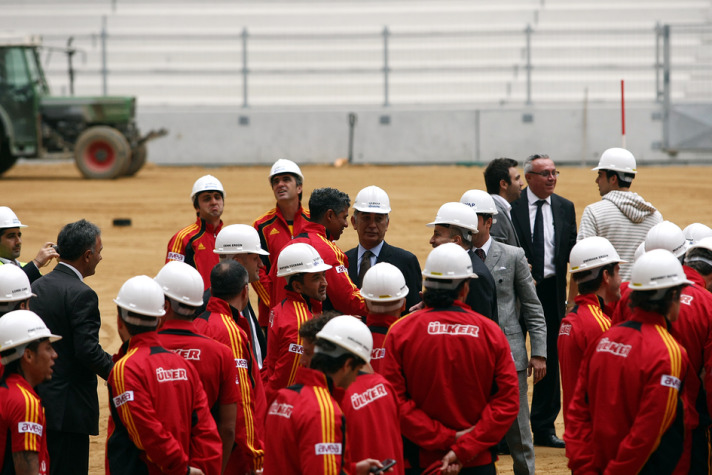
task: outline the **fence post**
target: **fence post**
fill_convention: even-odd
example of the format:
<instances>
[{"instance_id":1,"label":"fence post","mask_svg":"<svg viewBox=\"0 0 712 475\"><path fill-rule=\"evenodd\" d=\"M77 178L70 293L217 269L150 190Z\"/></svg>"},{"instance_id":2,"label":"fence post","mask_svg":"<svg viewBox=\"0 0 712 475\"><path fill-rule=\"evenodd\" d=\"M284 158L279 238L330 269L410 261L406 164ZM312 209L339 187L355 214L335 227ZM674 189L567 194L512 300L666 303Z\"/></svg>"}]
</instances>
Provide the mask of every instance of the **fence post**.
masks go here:
<instances>
[{"instance_id":1,"label":"fence post","mask_svg":"<svg viewBox=\"0 0 712 475\"><path fill-rule=\"evenodd\" d=\"M389 106L389 43L389 36L390 34L387 26L385 26L382 33L383 37L383 52L384 64L383 68L384 80L384 108Z\"/></svg>"},{"instance_id":2,"label":"fence post","mask_svg":"<svg viewBox=\"0 0 712 475\"><path fill-rule=\"evenodd\" d=\"M531 106L531 72L532 68L531 61L531 42L532 28L530 24L528 24L525 30L526 44L526 63L525 67L526 71L526 104Z\"/></svg>"},{"instance_id":3,"label":"fence post","mask_svg":"<svg viewBox=\"0 0 712 475\"><path fill-rule=\"evenodd\" d=\"M247 109L248 105L248 50L247 52L248 44L248 31L246 27L243 27L242 34L241 33L242 41L242 67L243 89L243 103L242 107Z\"/></svg>"},{"instance_id":4,"label":"fence post","mask_svg":"<svg viewBox=\"0 0 712 475\"><path fill-rule=\"evenodd\" d=\"M104 14L102 17L101 42L101 59L102 89L102 93L105 97L108 93L108 89L107 78L108 74L107 63L107 18Z\"/></svg>"},{"instance_id":5,"label":"fence post","mask_svg":"<svg viewBox=\"0 0 712 475\"><path fill-rule=\"evenodd\" d=\"M666 149L670 147L669 138L670 129L669 119L671 103L671 99L670 56L670 25L664 25L662 29L663 37L663 148Z\"/></svg>"},{"instance_id":6,"label":"fence post","mask_svg":"<svg viewBox=\"0 0 712 475\"><path fill-rule=\"evenodd\" d=\"M660 74L662 66L661 57L661 48L660 46L662 34L662 27L660 22L656 22L655 29L655 76L656 98L656 102L661 102L663 98L663 92L661 84L661 79Z\"/></svg>"}]
</instances>

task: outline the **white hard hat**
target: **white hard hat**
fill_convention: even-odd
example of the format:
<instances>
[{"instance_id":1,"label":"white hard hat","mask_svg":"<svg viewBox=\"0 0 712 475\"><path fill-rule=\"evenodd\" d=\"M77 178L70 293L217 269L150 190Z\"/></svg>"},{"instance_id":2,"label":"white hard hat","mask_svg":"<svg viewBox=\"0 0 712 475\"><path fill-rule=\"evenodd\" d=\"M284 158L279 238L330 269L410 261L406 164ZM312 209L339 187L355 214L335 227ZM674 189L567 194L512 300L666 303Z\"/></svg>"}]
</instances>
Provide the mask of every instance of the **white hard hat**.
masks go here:
<instances>
[{"instance_id":1,"label":"white hard hat","mask_svg":"<svg viewBox=\"0 0 712 475\"><path fill-rule=\"evenodd\" d=\"M637 174L635 158L632 153L625 149L621 148L610 148L605 150L601 156L598 166L591 170L610 170L624 173Z\"/></svg>"},{"instance_id":2,"label":"white hard hat","mask_svg":"<svg viewBox=\"0 0 712 475\"><path fill-rule=\"evenodd\" d=\"M13 228L28 227L22 224L13 211L8 207L4 206L0 206L0 229Z\"/></svg>"},{"instance_id":3,"label":"white hard hat","mask_svg":"<svg viewBox=\"0 0 712 475\"><path fill-rule=\"evenodd\" d=\"M293 174L299 176L303 181L304 177L298 165L294 162L290 160L286 159L279 159L272 165L269 177L269 179L276 175L287 174L285 173Z\"/></svg>"},{"instance_id":4,"label":"white hard hat","mask_svg":"<svg viewBox=\"0 0 712 475\"><path fill-rule=\"evenodd\" d=\"M682 231L677 225L669 221L664 221L655 225L648 232L645 241L645 246L646 252L656 249L664 249L670 251L678 258L686 253L689 244Z\"/></svg>"},{"instance_id":5,"label":"white hard hat","mask_svg":"<svg viewBox=\"0 0 712 475\"><path fill-rule=\"evenodd\" d=\"M363 278L361 294L364 299L373 302L382 302L384 303L397 301L403 299L407 296L409 291L402 273L397 267L389 263L381 262L368 269Z\"/></svg>"},{"instance_id":6,"label":"white hard hat","mask_svg":"<svg viewBox=\"0 0 712 475\"><path fill-rule=\"evenodd\" d=\"M460 203L465 204L475 209L478 214L489 214L494 215L498 214L494 200L490 194L484 191L472 189L465 192L460 199Z\"/></svg>"},{"instance_id":7,"label":"white hard hat","mask_svg":"<svg viewBox=\"0 0 712 475\"><path fill-rule=\"evenodd\" d=\"M36 296L31 290L29 279L22 269L15 265L11 264L0 265L0 302L15 302L24 300Z\"/></svg>"},{"instance_id":8,"label":"white hard hat","mask_svg":"<svg viewBox=\"0 0 712 475\"><path fill-rule=\"evenodd\" d=\"M478 232L477 226L478 220L476 211L468 205L457 202L449 202L442 205L438 211L435 220L425 226L432 227L436 225L451 225L471 231L472 235Z\"/></svg>"},{"instance_id":9,"label":"white hard hat","mask_svg":"<svg viewBox=\"0 0 712 475\"><path fill-rule=\"evenodd\" d=\"M196 180L193 186L190 198L193 202L196 195L202 192L207 191L217 191L221 193L224 200L225 198L225 192L222 183L215 177L211 175L205 175Z\"/></svg>"},{"instance_id":10,"label":"white hard hat","mask_svg":"<svg viewBox=\"0 0 712 475\"><path fill-rule=\"evenodd\" d=\"M613 263L626 263L619 256L612 244L605 238L597 236L593 236L580 240L572 249L570 255L570 272L573 274L590 270L604 266Z\"/></svg>"},{"instance_id":11,"label":"white hard hat","mask_svg":"<svg viewBox=\"0 0 712 475\"><path fill-rule=\"evenodd\" d=\"M688 248L685 260L685 264L688 264L692 262L700 261L705 263L710 266L712 266L712 261L701 255L695 255L691 256L692 251L696 249L703 249L712 252L712 237L706 237L701 239L694 243Z\"/></svg>"},{"instance_id":12,"label":"white hard hat","mask_svg":"<svg viewBox=\"0 0 712 475\"><path fill-rule=\"evenodd\" d=\"M178 302L190 306L197 307L203 305L203 299L204 283L201 274L193 267L183 262L177 261L170 261L164 265L154 279L160 286L165 296Z\"/></svg>"},{"instance_id":13,"label":"white hard hat","mask_svg":"<svg viewBox=\"0 0 712 475\"><path fill-rule=\"evenodd\" d=\"M693 284L686 277L682 266L677 257L673 255L670 251L663 249L654 249L647 252L634 263L632 270L630 284L630 288L635 291L653 290L664 289L685 284Z\"/></svg>"},{"instance_id":14,"label":"white hard hat","mask_svg":"<svg viewBox=\"0 0 712 475\"><path fill-rule=\"evenodd\" d=\"M345 352L353 354L359 357L368 363L370 362L373 345L373 338L371 332L367 326L363 323L359 317L348 315L342 315L333 318L326 323L320 332L315 336L320 339L328 341L339 347L341 351L337 351L331 352L319 347L317 342L315 349L315 353L324 353L335 357L339 356Z\"/></svg>"},{"instance_id":15,"label":"white hard hat","mask_svg":"<svg viewBox=\"0 0 712 475\"><path fill-rule=\"evenodd\" d=\"M165 315L164 305L165 301L163 290L159 284L153 279L144 275L140 275L129 279L124 283L119 291L118 296L113 300L121 309L147 317L155 317L155 323L143 319L137 318L127 315L127 312L122 312L122 319L128 323L140 326L155 326L158 322L158 318Z\"/></svg>"},{"instance_id":16,"label":"white hard hat","mask_svg":"<svg viewBox=\"0 0 712 475\"><path fill-rule=\"evenodd\" d=\"M301 273L316 273L325 271L332 268L332 266L324 263L323 259L316 250L311 245L304 243L293 243L283 248L277 260L277 277L284 277Z\"/></svg>"},{"instance_id":17,"label":"white hard hat","mask_svg":"<svg viewBox=\"0 0 712 475\"><path fill-rule=\"evenodd\" d=\"M479 277L473 272L472 261L469 253L460 246L454 243L446 243L437 247L431 251L427 258L422 274L426 279L424 285L426 287L432 288L453 289L457 287L462 279L477 278ZM457 282L450 283L436 282L442 280L456 280Z\"/></svg>"},{"instance_id":18,"label":"white hard hat","mask_svg":"<svg viewBox=\"0 0 712 475\"><path fill-rule=\"evenodd\" d=\"M238 254L253 253L263 255L269 255L269 253L261 248L259 235L255 229L251 226L243 224L233 224L223 228L216 237L214 253L227 255Z\"/></svg>"},{"instance_id":19,"label":"white hard hat","mask_svg":"<svg viewBox=\"0 0 712 475\"><path fill-rule=\"evenodd\" d=\"M683 233L691 245L698 241L704 238L712 236L712 228L704 224L700 223L693 223L684 228Z\"/></svg>"},{"instance_id":20,"label":"white hard hat","mask_svg":"<svg viewBox=\"0 0 712 475\"><path fill-rule=\"evenodd\" d=\"M51 343L59 340L63 337L52 334L43 321L36 313L28 310L14 310L0 317L0 352L5 352L6 350L15 349L13 353L3 356L0 361L4 365L21 358L25 348L31 342L45 338L48 338Z\"/></svg>"},{"instance_id":21,"label":"white hard hat","mask_svg":"<svg viewBox=\"0 0 712 475\"><path fill-rule=\"evenodd\" d=\"M634 262L638 260L638 258L644 254L646 252L645 247L645 240L638 245L638 246L635 251L634 256Z\"/></svg>"},{"instance_id":22,"label":"white hard hat","mask_svg":"<svg viewBox=\"0 0 712 475\"><path fill-rule=\"evenodd\" d=\"M361 212L366 212L382 214L388 214L391 210L389 198L386 192L382 189L376 186L369 186L359 191L355 199L353 208Z\"/></svg>"}]
</instances>

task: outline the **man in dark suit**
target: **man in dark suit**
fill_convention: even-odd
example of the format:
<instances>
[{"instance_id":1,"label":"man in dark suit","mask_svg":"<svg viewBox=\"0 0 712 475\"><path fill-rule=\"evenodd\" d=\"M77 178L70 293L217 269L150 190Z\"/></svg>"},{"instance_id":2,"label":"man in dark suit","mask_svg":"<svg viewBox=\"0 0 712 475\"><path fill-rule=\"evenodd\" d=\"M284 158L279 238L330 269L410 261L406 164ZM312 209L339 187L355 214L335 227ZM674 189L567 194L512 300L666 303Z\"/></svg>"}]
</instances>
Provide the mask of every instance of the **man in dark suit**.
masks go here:
<instances>
[{"instance_id":1,"label":"man in dark suit","mask_svg":"<svg viewBox=\"0 0 712 475\"><path fill-rule=\"evenodd\" d=\"M361 190L356 197L351 222L358 235L359 245L346 252L348 260L348 272L351 279L360 290L363 278L368 269L377 263L384 262L389 263L399 268L403 274L409 290L404 313L408 313L410 308L420 302L420 291L422 287L422 281L421 268L416 256L409 251L387 244L384 239L389 223L389 214L391 210L389 198L384 190L376 186L370 186Z\"/></svg>"},{"instance_id":2,"label":"man in dark suit","mask_svg":"<svg viewBox=\"0 0 712 475\"><path fill-rule=\"evenodd\" d=\"M484 261L473 252L473 240L478 231L477 223L478 219L477 214L474 208L466 204L458 202L450 202L441 206L434 221L427 225L433 227L433 235L430 240L431 247L435 248L444 243L453 242L465 249L470 257L473 271L479 278L470 280L469 289L465 302L474 311L481 314L498 323L497 293L494 280Z\"/></svg>"},{"instance_id":3,"label":"man in dark suit","mask_svg":"<svg viewBox=\"0 0 712 475\"><path fill-rule=\"evenodd\" d=\"M31 283L41 277L40 268L48 264L52 258L59 257L52 244L48 242L43 245L34 259L27 264L18 260L21 252L22 244L22 235L21 228L28 227L21 223L13 211L8 207L4 206L0 206L0 265L14 265L22 269L27 276Z\"/></svg>"},{"instance_id":4,"label":"man in dark suit","mask_svg":"<svg viewBox=\"0 0 712 475\"><path fill-rule=\"evenodd\" d=\"M490 233L492 238L500 242L514 246L521 247L518 237L511 218L511 203L520 198L523 185L522 179L517 169L518 161L508 158L496 158L489 163L484 172L484 176L487 192L493 197L498 213L492 224Z\"/></svg>"},{"instance_id":5,"label":"man in dark suit","mask_svg":"<svg viewBox=\"0 0 712 475\"><path fill-rule=\"evenodd\" d=\"M520 243L531 266L538 296L544 310L547 326L547 375L534 387L531 414L531 422L535 445L563 448L565 443L556 436L554 422L561 408L561 401L557 347L557 340L560 323L564 316L566 303L567 266L571 249L575 245L577 236L575 210L572 202L554 193L558 175L554 162L546 155L531 155L524 163L525 176L528 186L520 199L512 204L511 215Z\"/></svg>"},{"instance_id":6,"label":"man in dark suit","mask_svg":"<svg viewBox=\"0 0 712 475\"><path fill-rule=\"evenodd\" d=\"M102 349L99 342L99 332L101 324L97 295L82 279L94 274L96 267L101 259L102 243L99 227L83 219L64 226L57 238L59 261L54 270L33 283L31 291L38 296L31 299L30 308L41 317L52 333L62 336L62 340L55 343L54 347L58 355L52 380L38 385L37 390L45 406L47 425L47 441L51 464L51 475L64 474L87 474L89 459L89 435L98 435L99 407L97 393L97 375L106 380L113 365L111 356Z\"/></svg>"}]
</instances>

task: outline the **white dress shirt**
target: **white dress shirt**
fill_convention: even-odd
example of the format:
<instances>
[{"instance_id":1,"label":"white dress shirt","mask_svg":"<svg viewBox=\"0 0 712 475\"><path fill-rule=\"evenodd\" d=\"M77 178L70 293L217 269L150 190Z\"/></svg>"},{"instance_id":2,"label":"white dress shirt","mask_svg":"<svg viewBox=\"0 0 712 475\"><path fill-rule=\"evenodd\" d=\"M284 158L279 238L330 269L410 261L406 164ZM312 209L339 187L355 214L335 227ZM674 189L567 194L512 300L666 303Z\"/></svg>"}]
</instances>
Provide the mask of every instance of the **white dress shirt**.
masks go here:
<instances>
[{"instance_id":1,"label":"white dress shirt","mask_svg":"<svg viewBox=\"0 0 712 475\"><path fill-rule=\"evenodd\" d=\"M550 196L545 199L546 204L542 205L542 213L544 228L544 244L545 248L544 265L544 278L548 278L555 275L555 268L553 260L555 254L553 214L551 204L551 198ZM528 186L527 191L527 195L529 210L530 228L531 230L530 243L533 238L534 226L537 209L536 201L541 199L534 194Z\"/></svg>"}]
</instances>

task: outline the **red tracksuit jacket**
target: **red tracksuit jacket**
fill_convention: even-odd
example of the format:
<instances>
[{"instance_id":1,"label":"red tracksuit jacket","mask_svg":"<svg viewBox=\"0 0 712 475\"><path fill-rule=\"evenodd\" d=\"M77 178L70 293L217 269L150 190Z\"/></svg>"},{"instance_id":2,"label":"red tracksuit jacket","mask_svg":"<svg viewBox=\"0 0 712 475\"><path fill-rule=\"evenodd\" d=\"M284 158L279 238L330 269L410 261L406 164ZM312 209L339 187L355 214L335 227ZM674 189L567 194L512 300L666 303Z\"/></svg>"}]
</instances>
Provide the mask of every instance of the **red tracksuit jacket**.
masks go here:
<instances>
[{"instance_id":1,"label":"red tracksuit jacket","mask_svg":"<svg viewBox=\"0 0 712 475\"><path fill-rule=\"evenodd\" d=\"M269 252L270 256L261 256L265 267L260 269L260 280L251 284L259 297L258 315L259 325L264 328L268 326L270 308L276 305L279 301L271 301L270 294L271 284L269 275L271 267L282 248L289 244L293 237L301 233L304 227L309 221L309 212L300 206L291 225L286 221L279 207L275 207L255 220L253 224L259 235L261 243L261 248Z\"/></svg>"},{"instance_id":2,"label":"red tracksuit jacket","mask_svg":"<svg viewBox=\"0 0 712 475\"><path fill-rule=\"evenodd\" d=\"M691 378L686 350L667 332L665 318L661 315L636 309L630 321L613 327L590 345L586 353L573 399L568 411L568 422L564 435L569 466L576 474L635 474L644 469L657 474L672 473L683 452L684 414L680 389Z\"/></svg>"},{"instance_id":3,"label":"red tracksuit jacket","mask_svg":"<svg viewBox=\"0 0 712 475\"><path fill-rule=\"evenodd\" d=\"M372 458L382 461L386 459L396 459L396 464L393 468L393 474L404 475L403 445L400 429L398 400L392 385L381 375L377 373L360 373L354 383L349 386L339 403L347 422L347 438L349 450L349 459L355 461Z\"/></svg>"},{"instance_id":4,"label":"red tracksuit jacket","mask_svg":"<svg viewBox=\"0 0 712 475\"><path fill-rule=\"evenodd\" d=\"M562 321L558 337L558 351L563 397L563 410L565 425L569 405L575 390L581 364L586 351L591 342L597 340L603 332L607 331L611 325L610 319L603 311L603 300L595 294L587 294L575 296L575 306Z\"/></svg>"},{"instance_id":5,"label":"red tracksuit jacket","mask_svg":"<svg viewBox=\"0 0 712 475\"><path fill-rule=\"evenodd\" d=\"M264 414L266 410L264 391L257 364L250 348L248 335L235 323L230 305L225 301L211 296L205 313L194 320L194 324L199 333L210 337L227 346L231 350L237 370L239 388L241 396L238 401L236 425L236 445L228 463L227 473L243 473L249 470L257 470L262 467L264 454L263 441Z\"/></svg>"},{"instance_id":6,"label":"red tracksuit jacket","mask_svg":"<svg viewBox=\"0 0 712 475\"><path fill-rule=\"evenodd\" d=\"M240 397L235 361L229 348L209 337L199 334L192 321L170 320L165 322L158 334L162 346L181 356L193 365L196 369L203 385L211 412L216 415L217 405L221 405L237 403Z\"/></svg>"},{"instance_id":7,"label":"red tracksuit jacket","mask_svg":"<svg viewBox=\"0 0 712 475\"><path fill-rule=\"evenodd\" d=\"M267 338L268 348L263 371L266 400L269 405L279 390L293 384L303 351L302 339L299 335L299 330L303 324L313 317L310 305L303 296L293 291L287 291L286 298L273 308Z\"/></svg>"},{"instance_id":8,"label":"red tracksuit jacket","mask_svg":"<svg viewBox=\"0 0 712 475\"><path fill-rule=\"evenodd\" d=\"M27 381L18 374L11 374L0 380L0 473L15 474L14 463L12 453L25 451L37 453L39 464L39 475L45 475L49 474L49 458L46 440L46 434L45 413L39 397Z\"/></svg>"},{"instance_id":9,"label":"red tracksuit jacket","mask_svg":"<svg viewBox=\"0 0 712 475\"><path fill-rule=\"evenodd\" d=\"M485 465L495 462L496 456L491 450L504 436L517 416L519 408L519 389L517 375L508 341L498 325L485 317L474 312L462 302L457 301L449 308L426 308L402 317L391 326L385 342L386 353L381 365L382 374L394 385L401 407L401 428L403 435L420 448L420 465L424 468L442 458L451 448L465 467ZM455 441L456 432L473 426L474 430Z\"/></svg>"},{"instance_id":10,"label":"red tracksuit jacket","mask_svg":"<svg viewBox=\"0 0 712 475\"><path fill-rule=\"evenodd\" d=\"M213 268L219 261L219 256L213 252L215 248L215 239L223 226L222 220L216 228L208 224L198 216L195 223L194 223L178 231L170 240L168 244L166 259L166 263L170 261L178 261L185 262L194 267L200 272L204 282L204 290L210 289L210 273Z\"/></svg>"},{"instance_id":11,"label":"red tracksuit jacket","mask_svg":"<svg viewBox=\"0 0 712 475\"><path fill-rule=\"evenodd\" d=\"M332 268L326 271L327 289L327 297L334 309L344 314L365 316L367 312L364 301L359 290L353 283L348 274L348 260L345 254L332 242L328 239L324 226L309 221L303 229L302 233L294 238L291 243L301 242L309 244L315 248L326 264L331 264ZM273 306L285 299L285 291L286 279L277 277L277 268L275 264L270 271L271 291ZM330 308L325 304L324 308Z\"/></svg>"},{"instance_id":12,"label":"red tracksuit jacket","mask_svg":"<svg viewBox=\"0 0 712 475\"><path fill-rule=\"evenodd\" d=\"M112 423L109 427L106 450L106 473L132 475L138 473L185 475L189 465L198 467L207 474L219 475L222 468L222 444L214 421L210 414L205 393L196 370L182 358L161 347L157 333L152 331L131 337L126 355L117 362L111 371L107 381Z\"/></svg>"},{"instance_id":13,"label":"red tracksuit jacket","mask_svg":"<svg viewBox=\"0 0 712 475\"><path fill-rule=\"evenodd\" d=\"M366 324L371 332L373 339L373 347L370 364L374 371L380 373L381 363L385 355L385 351L384 344L388 330L393 323L400 318L388 315L369 313L366 317Z\"/></svg>"},{"instance_id":14,"label":"red tracksuit jacket","mask_svg":"<svg viewBox=\"0 0 712 475\"><path fill-rule=\"evenodd\" d=\"M345 468L346 441L344 436L346 428L343 414L339 406L330 393L326 376L320 371L300 367L294 385L280 390L269 408L266 420L266 432L271 435L266 439L264 475L320 474L329 475L340 475Z\"/></svg>"}]
</instances>

